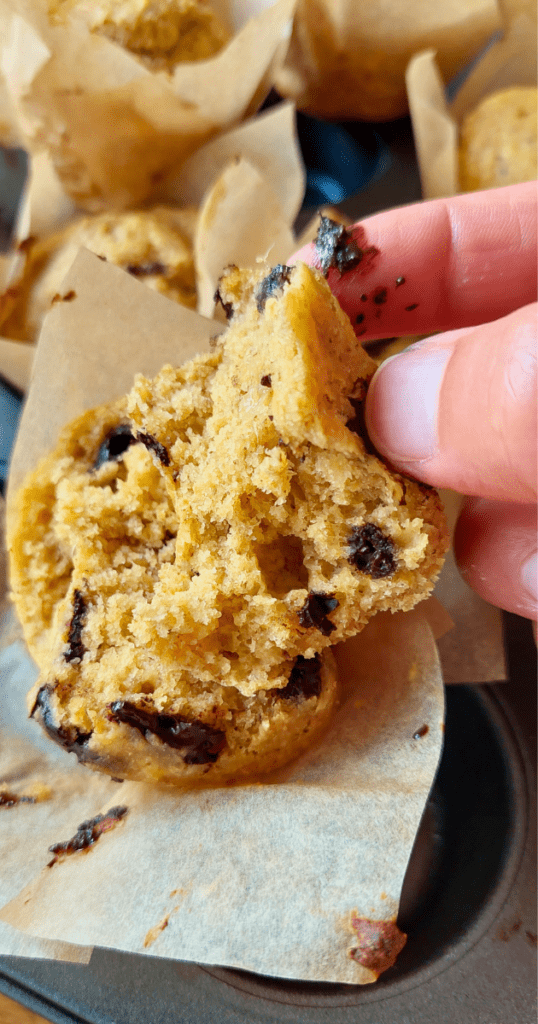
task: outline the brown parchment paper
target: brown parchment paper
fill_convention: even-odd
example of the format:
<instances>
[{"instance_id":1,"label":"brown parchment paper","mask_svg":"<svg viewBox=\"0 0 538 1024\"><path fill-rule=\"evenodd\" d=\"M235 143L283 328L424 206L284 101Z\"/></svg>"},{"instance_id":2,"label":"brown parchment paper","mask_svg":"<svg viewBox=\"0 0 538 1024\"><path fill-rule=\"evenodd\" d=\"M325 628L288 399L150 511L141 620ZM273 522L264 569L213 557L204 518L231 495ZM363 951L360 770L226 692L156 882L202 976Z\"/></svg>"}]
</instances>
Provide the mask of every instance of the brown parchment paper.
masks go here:
<instances>
[{"instance_id":1,"label":"brown parchment paper","mask_svg":"<svg viewBox=\"0 0 538 1024\"><path fill-rule=\"evenodd\" d=\"M284 217L291 226L299 211L303 200L305 185L305 173L296 131L296 106L289 102L283 102L243 122L239 127L222 133L199 149L183 163L179 171L163 183L157 194L158 201L181 205L200 205L209 187L227 163L242 158L246 159L272 187L280 205Z\"/></svg>"},{"instance_id":2,"label":"brown parchment paper","mask_svg":"<svg viewBox=\"0 0 538 1024\"><path fill-rule=\"evenodd\" d=\"M207 196L200 212L195 240L195 263L198 293L198 309L201 314L210 317L215 307L215 288L224 268L230 264L251 268L259 258L273 265L284 262L294 249L294 237L291 227L283 215L280 204L271 185L248 161L241 159L230 164L217 181Z\"/></svg>"},{"instance_id":3,"label":"brown parchment paper","mask_svg":"<svg viewBox=\"0 0 538 1024\"><path fill-rule=\"evenodd\" d=\"M301 205L305 186L305 173L295 130L295 109L291 103L283 103L229 132L222 133L194 155L168 185L159 200L169 205L200 207L194 241L194 249L199 297L198 309L204 315L211 316L214 308L213 298L218 279L226 265L233 263L246 267L254 266L257 259L266 256L275 263L284 260L294 249L292 226ZM0 263L0 326L12 312L17 302L17 288L27 269L29 247L20 244L28 237L38 237L60 230L82 213L65 193L48 154L42 153L31 159L28 181L22 198L12 254ZM11 355L8 348L4 354L0 341L0 372L4 372L3 357Z\"/></svg>"},{"instance_id":4,"label":"brown parchment paper","mask_svg":"<svg viewBox=\"0 0 538 1024\"><path fill-rule=\"evenodd\" d=\"M361 635L337 651L343 687L342 703L322 744L263 784L198 792L163 791L133 783L116 784L73 766L71 757L48 742L31 722L23 728L35 731L35 747L46 751L74 798L82 771L90 786L84 811L73 802L69 824L62 816L52 840L69 839L81 821L119 803L130 808L125 818L90 849L47 868L51 818L41 839L29 843L22 814L45 807L45 803L11 808L23 823L6 845L19 853L22 890L0 914L4 923L34 937L86 946L98 944L135 952L228 965L282 977L360 983L375 981L375 974L349 958L355 944L351 914L383 921L394 920L407 861L440 755L443 725L443 686L432 632L418 609L405 616L379 615ZM34 377L13 458L8 497L26 472L52 443L63 421L127 389L135 369L152 374L166 361L179 361L203 349L219 326L155 294L118 269L82 250L64 282L64 289L77 292L73 301L56 304L48 315L37 347ZM9 751L8 728L16 734L23 719L24 694L36 672L17 639L0 656L0 670L5 677L9 720L0 732ZM104 798L93 787L112 787ZM0 816L0 845L5 820Z\"/></svg>"},{"instance_id":5,"label":"brown parchment paper","mask_svg":"<svg viewBox=\"0 0 538 1024\"><path fill-rule=\"evenodd\" d=\"M496 0L445 0L442 4L428 0L372 0L360 4L352 0L299 0L290 44L283 63L278 65L275 78L277 87L281 93L294 99L299 107L323 116L374 121L390 120L406 113L405 69L412 55L428 47L436 48L443 77L447 81L463 67L501 26L500 13Z\"/></svg>"},{"instance_id":6,"label":"brown parchment paper","mask_svg":"<svg viewBox=\"0 0 538 1024\"><path fill-rule=\"evenodd\" d=\"M22 345L17 342L0 337L0 374L22 391L26 392L29 386L33 362L34 351L33 346Z\"/></svg>"},{"instance_id":7,"label":"brown parchment paper","mask_svg":"<svg viewBox=\"0 0 538 1024\"><path fill-rule=\"evenodd\" d=\"M458 169L458 149L459 127L463 119L489 93L515 85L537 85L536 21L524 13L515 15L508 23L503 37L492 45L475 65L451 103L447 102L435 52L430 50L417 54L411 61L406 72L406 80L412 123L424 199L430 199L454 195L459 192Z\"/></svg>"},{"instance_id":8,"label":"brown parchment paper","mask_svg":"<svg viewBox=\"0 0 538 1024\"><path fill-rule=\"evenodd\" d=\"M152 198L154 188L209 138L254 113L269 88L272 63L289 26L296 0L279 0L256 12L256 6L221 3L236 31L230 43L211 60L179 64L173 74L151 72L127 51L108 39L90 32L82 22L69 17L64 24L51 24L47 14L47 0L0 0L0 18L4 28L0 42L0 69L17 117L17 131L26 148L33 153L46 148L53 156L64 186L78 203L88 210L134 205Z\"/></svg>"},{"instance_id":9,"label":"brown parchment paper","mask_svg":"<svg viewBox=\"0 0 538 1024\"><path fill-rule=\"evenodd\" d=\"M213 139L201 147L154 190L152 201L159 204L183 206L200 206L206 194L228 163L243 158L253 165L272 186L287 222L292 224L302 204L305 186L305 173L296 133L294 104L285 102L246 120L239 127L221 132ZM17 236L19 241L30 235L39 236L59 229L82 211L67 194L55 170L49 154L43 151L31 157L27 182L22 199Z\"/></svg>"}]
</instances>

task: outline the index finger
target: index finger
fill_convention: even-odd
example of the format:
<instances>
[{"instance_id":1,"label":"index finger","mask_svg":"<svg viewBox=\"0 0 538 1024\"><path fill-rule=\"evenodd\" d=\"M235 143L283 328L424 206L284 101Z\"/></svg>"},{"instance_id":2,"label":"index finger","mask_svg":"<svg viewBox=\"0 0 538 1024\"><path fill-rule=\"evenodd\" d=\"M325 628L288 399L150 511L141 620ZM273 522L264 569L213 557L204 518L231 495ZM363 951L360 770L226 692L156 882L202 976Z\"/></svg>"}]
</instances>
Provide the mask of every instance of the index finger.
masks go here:
<instances>
[{"instance_id":1,"label":"index finger","mask_svg":"<svg viewBox=\"0 0 538 1024\"><path fill-rule=\"evenodd\" d=\"M499 318L536 300L537 225L537 183L528 183L422 203L377 214L350 228L352 236L366 255L359 264L342 274L335 267L329 270L328 279L331 289L350 318L357 334L365 340L401 335L425 334L474 325ZM319 257L312 242L299 251L295 257L313 266L320 266Z\"/></svg>"}]
</instances>

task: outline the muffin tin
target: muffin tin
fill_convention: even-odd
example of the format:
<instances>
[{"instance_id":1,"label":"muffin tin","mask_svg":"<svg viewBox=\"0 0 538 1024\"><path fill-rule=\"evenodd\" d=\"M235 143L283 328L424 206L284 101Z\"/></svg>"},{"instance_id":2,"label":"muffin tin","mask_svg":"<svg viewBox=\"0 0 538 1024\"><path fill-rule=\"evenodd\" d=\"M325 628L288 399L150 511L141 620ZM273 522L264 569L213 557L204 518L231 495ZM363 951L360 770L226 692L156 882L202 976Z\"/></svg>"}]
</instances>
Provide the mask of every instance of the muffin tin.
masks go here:
<instances>
[{"instance_id":1,"label":"muffin tin","mask_svg":"<svg viewBox=\"0 0 538 1024\"><path fill-rule=\"evenodd\" d=\"M254 1024L436 1024L534 1024L536 1017L536 854L534 837L536 833L536 652L529 623L509 614L504 616L509 682L479 687L457 686L448 687L445 749L415 845L404 884L399 923L410 937L395 966L372 987L298 983L231 970L96 949L88 966L0 956L0 990L56 1024ZM342 205L352 219L421 197L408 120L379 127L382 140L390 149L392 159L383 176ZM345 127L360 140L360 125ZM18 395L9 393L9 402L17 404Z\"/></svg>"}]
</instances>

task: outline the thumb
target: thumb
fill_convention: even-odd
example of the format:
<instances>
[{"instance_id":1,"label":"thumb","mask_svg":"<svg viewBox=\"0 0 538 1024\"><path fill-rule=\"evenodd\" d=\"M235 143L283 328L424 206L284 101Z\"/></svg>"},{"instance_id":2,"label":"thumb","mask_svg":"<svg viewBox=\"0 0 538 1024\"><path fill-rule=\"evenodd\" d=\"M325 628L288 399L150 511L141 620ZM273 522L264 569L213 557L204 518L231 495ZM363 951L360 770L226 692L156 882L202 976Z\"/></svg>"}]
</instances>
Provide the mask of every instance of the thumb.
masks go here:
<instances>
[{"instance_id":1,"label":"thumb","mask_svg":"<svg viewBox=\"0 0 538 1024\"><path fill-rule=\"evenodd\" d=\"M428 338L381 365L370 384L366 406L366 421L369 434L377 449L399 469L431 485L449 488L465 494L522 503L536 502L536 417L537 307L534 303L491 323Z\"/></svg>"}]
</instances>

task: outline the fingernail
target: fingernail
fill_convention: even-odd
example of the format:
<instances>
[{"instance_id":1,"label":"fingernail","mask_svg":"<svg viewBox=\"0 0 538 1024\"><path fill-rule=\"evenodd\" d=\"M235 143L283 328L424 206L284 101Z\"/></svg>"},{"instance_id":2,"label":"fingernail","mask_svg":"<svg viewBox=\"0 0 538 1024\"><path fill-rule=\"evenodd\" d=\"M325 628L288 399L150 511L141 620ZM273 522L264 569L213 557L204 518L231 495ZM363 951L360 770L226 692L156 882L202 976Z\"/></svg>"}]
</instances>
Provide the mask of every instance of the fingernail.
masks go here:
<instances>
[{"instance_id":1,"label":"fingernail","mask_svg":"<svg viewBox=\"0 0 538 1024\"><path fill-rule=\"evenodd\" d=\"M538 552L535 551L523 564L521 570L521 575L522 585L527 595L535 604L538 603Z\"/></svg>"},{"instance_id":2,"label":"fingernail","mask_svg":"<svg viewBox=\"0 0 538 1024\"><path fill-rule=\"evenodd\" d=\"M435 455L438 448L437 420L438 416L438 400L446 366L451 354L451 348L430 348L426 343L394 356L380 366L369 388L367 411L368 428L375 446L394 462L413 462L430 459Z\"/></svg>"}]
</instances>

